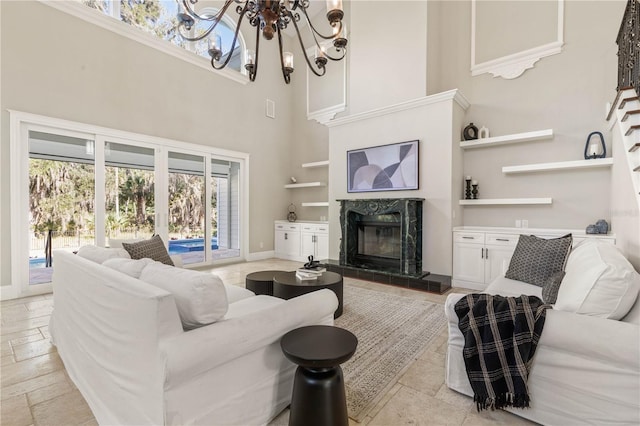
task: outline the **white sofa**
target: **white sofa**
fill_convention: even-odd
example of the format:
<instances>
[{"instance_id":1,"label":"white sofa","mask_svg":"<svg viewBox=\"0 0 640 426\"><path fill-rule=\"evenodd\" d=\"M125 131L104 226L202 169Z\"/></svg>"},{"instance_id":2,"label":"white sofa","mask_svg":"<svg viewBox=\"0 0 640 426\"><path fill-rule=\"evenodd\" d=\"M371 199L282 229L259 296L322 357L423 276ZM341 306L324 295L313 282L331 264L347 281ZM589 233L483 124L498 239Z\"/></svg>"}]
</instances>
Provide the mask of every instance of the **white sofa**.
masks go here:
<instances>
[{"instance_id":1,"label":"white sofa","mask_svg":"<svg viewBox=\"0 0 640 426\"><path fill-rule=\"evenodd\" d=\"M177 296L161 288L81 256L59 251L55 253L56 266L53 278L54 309L51 317L50 330L53 341L69 375L87 401L98 422L103 425L186 424L212 425L233 424L243 425L266 424L290 403L295 366L283 357L279 342L282 335L295 328L315 324L333 324L333 314L339 303L331 290L322 290L286 301L270 296L256 295L241 287L225 285L220 303L229 303L225 314L219 321L188 331L184 330ZM153 262L144 259L136 262Z\"/></svg>"},{"instance_id":2,"label":"white sofa","mask_svg":"<svg viewBox=\"0 0 640 426\"><path fill-rule=\"evenodd\" d=\"M640 425L640 301L636 300L640 277L612 244L607 248L596 242L589 242L583 247L574 248L569 257L566 268L567 274L561 285L554 309L547 310L545 324L534 358L528 381L531 402L529 408L507 409L512 413L544 425ZM455 303L465 295L453 293L448 296L445 305L449 333L446 367L446 383L449 388L469 396L473 393L467 377L462 353L464 338L458 327L458 319L454 309ZM503 277L499 277L486 288L486 293L506 296L533 295L541 297L541 287ZM613 288L626 285L626 293L615 300ZM620 320L606 318L627 314ZM591 254L586 255L579 250L590 250ZM595 284L589 288L575 288Z\"/></svg>"}]
</instances>

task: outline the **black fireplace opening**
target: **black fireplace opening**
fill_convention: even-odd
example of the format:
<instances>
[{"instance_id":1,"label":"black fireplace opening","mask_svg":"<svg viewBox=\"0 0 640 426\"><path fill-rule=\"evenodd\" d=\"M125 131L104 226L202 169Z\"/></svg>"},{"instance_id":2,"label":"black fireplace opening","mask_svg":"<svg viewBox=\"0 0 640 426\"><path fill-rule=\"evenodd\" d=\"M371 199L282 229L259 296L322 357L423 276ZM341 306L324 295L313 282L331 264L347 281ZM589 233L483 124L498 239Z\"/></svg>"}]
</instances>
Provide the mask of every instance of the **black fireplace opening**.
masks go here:
<instances>
[{"instance_id":1,"label":"black fireplace opening","mask_svg":"<svg viewBox=\"0 0 640 426\"><path fill-rule=\"evenodd\" d=\"M357 232L357 250L353 258L353 264L369 269L376 267L395 272L401 270L402 247L401 226L399 213L393 213L391 214L372 216L362 216L355 221Z\"/></svg>"}]
</instances>

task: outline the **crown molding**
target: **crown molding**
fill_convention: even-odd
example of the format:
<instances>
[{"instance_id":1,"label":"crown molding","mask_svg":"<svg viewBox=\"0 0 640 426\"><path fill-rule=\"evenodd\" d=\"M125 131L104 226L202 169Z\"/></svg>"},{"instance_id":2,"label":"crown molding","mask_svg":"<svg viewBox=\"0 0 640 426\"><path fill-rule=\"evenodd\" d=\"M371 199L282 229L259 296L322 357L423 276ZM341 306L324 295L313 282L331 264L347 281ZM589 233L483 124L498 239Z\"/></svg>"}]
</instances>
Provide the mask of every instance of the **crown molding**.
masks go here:
<instances>
[{"instance_id":1,"label":"crown molding","mask_svg":"<svg viewBox=\"0 0 640 426\"><path fill-rule=\"evenodd\" d=\"M331 128L359 121L365 120L412 109L443 102L454 101L465 110L469 108L470 104L466 97L460 93L458 89L453 89L448 91L443 92L428 96L415 99L385 107L372 110L365 112L352 115L335 120L329 121L326 125Z\"/></svg>"}]
</instances>

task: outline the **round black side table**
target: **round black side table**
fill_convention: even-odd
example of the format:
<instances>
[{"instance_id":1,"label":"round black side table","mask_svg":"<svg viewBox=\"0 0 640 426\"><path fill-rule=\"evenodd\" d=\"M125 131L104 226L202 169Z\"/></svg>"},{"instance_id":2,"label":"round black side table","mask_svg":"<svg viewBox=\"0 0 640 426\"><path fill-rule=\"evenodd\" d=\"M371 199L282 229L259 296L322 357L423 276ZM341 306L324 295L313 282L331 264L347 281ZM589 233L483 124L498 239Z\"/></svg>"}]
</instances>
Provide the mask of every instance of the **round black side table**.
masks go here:
<instances>
[{"instance_id":1,"label":"round black side table","mask_svg":"<svg viewBox=\"0 0 640 426\"><path fill-rule=\"evenodd\" d=\"M343 311L343 278L340 274L328 271L323 273L315 280L301 280L296 277L295 271L291 272L278 272L273 277L273 296L288 300L292 298L318 290L327 288L333 290L337 297L339 302L338 307L334 314L334 319L339 317Z\"/></svg>"},{"instance_id":2,"label":"round black side table","mask_svg":"<svg viewBox=\"0 0 640 426\"><path fill-rule=\"evenodd\" d=\"M343 375L340 365L350 359L356 351L358 341L355 335L344 329L331 326L315 325L295 329L285 334L281 340L281 347L286 358L298 365L295 374L289 421L289 426L349 426Z\"/></svg>"},{"instance_id":3,"label":"round black side table","mask_svg":"<svg viewBox=\"0 0 640 426\"><path fill-rule=\"evenodd\" d=\"M247 274L245 280L246 288L251 291L253 291L257 295L273 295L273 278L276 273L280 273L284 271L278 270L268 270L264 271L260 271Z\"/></svg>"}]
</instances>

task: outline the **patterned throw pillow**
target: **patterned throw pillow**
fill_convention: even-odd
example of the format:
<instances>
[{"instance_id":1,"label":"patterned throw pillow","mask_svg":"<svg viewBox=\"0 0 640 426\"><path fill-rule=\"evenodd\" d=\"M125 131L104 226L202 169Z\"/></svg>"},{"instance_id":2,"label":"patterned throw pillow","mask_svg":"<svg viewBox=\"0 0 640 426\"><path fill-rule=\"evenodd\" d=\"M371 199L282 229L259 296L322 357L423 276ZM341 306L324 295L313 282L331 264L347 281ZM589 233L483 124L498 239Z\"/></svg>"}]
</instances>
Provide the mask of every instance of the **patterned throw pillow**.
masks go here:
<instances>
[{"instance_id":1,"label":"patterned throw pillow","mask_svg":"<svg viewBox=\"0 0 640 426\"><path fill-rule=\"evenodd\" d=\"M547 239L541 238L531 235L520 235L518 243L510 262L509 268L505 275L506 278L513 279L538 286L543 287L546 281L553 275L564 270L565 266L572 244L572 235L568 234L562 237L553 239Z\"/></svg>"},{"instance_id":2,"label":"patterned throw pillow","mask_svg":"<svg viewBox=\"0 0 640 426\"><path fill-rule=\"evenodd\" d=\"M544 285L542 289L542 297L543 301L547 304L552 304L556 303L557 298L561 283L565 275L565 271L559 271L548 278Z\"/></svg>"},{"instance_id":3,"label":"patterned throw pillow","mask_svg":"<svg viewBox=\"0 0 640 426\"><path fill-rule=\"evenodd\" d=\"M128 252L132 259L136 259L149 258L155 261L158 261L168 265L174 266L174 265L160 236L155 234L152 238L133 243L122 243L123 248Z\"/></svg>"}]
</instances>

